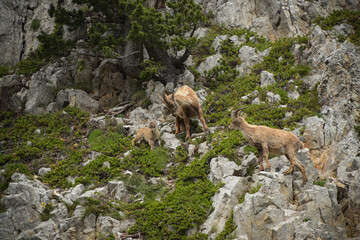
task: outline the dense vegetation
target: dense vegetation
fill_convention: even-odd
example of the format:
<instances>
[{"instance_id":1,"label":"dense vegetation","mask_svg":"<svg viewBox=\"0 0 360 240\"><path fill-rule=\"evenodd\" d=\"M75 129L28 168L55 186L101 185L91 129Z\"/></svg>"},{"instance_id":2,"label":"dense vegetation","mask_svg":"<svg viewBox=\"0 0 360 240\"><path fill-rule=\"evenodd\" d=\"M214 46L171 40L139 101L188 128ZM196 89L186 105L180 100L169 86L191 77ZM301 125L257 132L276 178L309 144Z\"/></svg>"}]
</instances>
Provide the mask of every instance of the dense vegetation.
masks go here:
<instances>
[{"instance_id":1,"label":"dense vegetation","mask_svg":"<svg viewBox=\"0 0 360 240\"><path fill-rule=\"evenodd\" d=\"M71 30L82 29L88 29L83 37L86 41L86 45L95 54L99 56L116 58L121 60L122 66L121 70L124 75L128 75L134 78L147 80L153 78L164 83L173 82L176 75L183 71L182 63L187 59L191 51L197 44L198 40L193 35L196 29L207 22L207 19L199 5L195 4L193 0L173 0L165 1L169 10L160 10L165 8L165 2L156 0L155 7L149 7L146 2L138 0L134 1L117 0L107 1L79 0L73 0L74 3L85 7L81 7L76 10L69 11L64 8L61 3L51 7L49 14L55 18L56 23L60 25L67 25ZM145 48L150 59L143 59L143 51ZM174 54L168 54L170 49ZM190 32L190 36L184 36ZM185 50L182 54L179 52Z\"/></svg>"},{"instance_id":2,"label":"dense vegetation","mask_svg":"<svg viewBox=\"0 0 360 240\"><path fill-rule=\"evenodd\" d=\"M325 30L329 30L333 29L334 26L339 25L342 23L350 24L353 28L353 32L347 35L340 35L339 34L338 39L342 41L346 39L347 38L349 38L351 42L357 45L360 45L360 10L349 11L341 10L336 10L333 12L329 15L330 16L324 17L319 16L319 17L315 19L314 23L318 24L321 28Z\"/></svg>"},{"instance_id":3,"label":"dense vegetation","mask_svg":"<svg viewBox=\"0 0 360 240\"><path fill-rule=\"evenodd\" d=\"M281 39L275 42L270 42L247 30L227 30L219 30L218 35L227 34L245 39L241 45L235 45L231 40L224 40L221 45L220 52L222 56L220 64L207 73L207 80L212 83L211 87L212 93L208 96L205 106L206 120L215 125L228 125L230 121L230 115L231 111L241 107L248 116L248 121L253 124L259 124L283 129L288 128L292 129L296 127L296 123L305 117L318 114L320 108L318 101L316 86L309 90L309 86L305 84L302 78L308 74L312 70L309 66L296 63L292 50L295 44L301 45L300 50L307 48L308 37L302 37ZM264 57L262 61L253 66L251 72L245 76L239 77L239 73L236 69L236 66L241 63L238 55L239 49L244 46L250 46L255 48L258 53L265 50L270 47L269 53ZM260 87L260 76L262 71L266 71L274 74L275 83L266 87ZM281 97L280 101L276 102L269 101L265 95L269 92L277 94ZM289 99L288 93L295 90L298 92L300 97L296 99ZM251 104L255 98L260 98L261 104ZM257 93L248 98L243 97L257 91ZM290 116L286 117L287 112Z\"/></svg>"}]
</instances>

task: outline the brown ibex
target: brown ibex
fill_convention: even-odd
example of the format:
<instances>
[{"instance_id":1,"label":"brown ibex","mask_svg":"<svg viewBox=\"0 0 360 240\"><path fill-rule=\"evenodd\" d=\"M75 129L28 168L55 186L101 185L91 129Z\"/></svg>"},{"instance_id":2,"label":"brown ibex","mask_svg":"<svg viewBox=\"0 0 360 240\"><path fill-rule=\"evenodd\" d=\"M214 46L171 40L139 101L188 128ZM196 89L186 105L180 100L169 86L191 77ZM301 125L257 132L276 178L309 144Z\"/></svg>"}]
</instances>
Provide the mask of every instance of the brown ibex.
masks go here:
<instances>
[{"instance_id":1,"label":"brown ibex","mask_svg":"<svg viewBox=\"0 0 360 240\"><path fill-rule=\"evenodd\" d=\"M190 139L190 118L198 116L204 128L204 131L208 131L209 129L206 124L200 104L197 96L193 89L186 85L180 87L176 92L166 96L165 92L163 92L163 96L159 96L160 100L164 103L169 111L176 119L175 124L176 122L176 130L175 134L180 134L181 120L183 119L185 124L186 134L186 140Z\"/></svg>"},{"instance_id":2,"label":"brown ibex","mask_svg":"<svg viewBox=\"0 0 360 240\"><path fill-rule=\"evenodd\" d=\"M246 114L242 116L239 115L240 109L235 112L235 113L229 126L229 129L233 129L240 130L245 138L252 146L256 147L259 153L259 159L260 171L264 170L263 167L262 161L264 157L267 165L266 167L268 170L271 166L268 160L268 153L270 152L277 155L281 154L285 154L286 158L290 161L290 167L286 170L285 174L290 174L293 170L294 165L301 171L304 183L308 180L306 175L304 166L297 160L296 155L299 149L303 149L304 145L293 133L278 129L275 129L264 126L257 126L248 124L245 119L246 118Z\"/></svg>"},{"instance_id":3,"label":"brown ibex","mask_svg":"<svg viewBox=\"0 0 360 240\"><path fill-rule=\"evenodd\" d=\"M143 140L147 142L150 146L152 151L154 149L156 142L160 140L160 134L159 130L155 121L153 121L149 123L149 127L143 127L138 130L136 135L132 141L132 146L134 147L136 142Z\"/></svg>"}]
</instances>

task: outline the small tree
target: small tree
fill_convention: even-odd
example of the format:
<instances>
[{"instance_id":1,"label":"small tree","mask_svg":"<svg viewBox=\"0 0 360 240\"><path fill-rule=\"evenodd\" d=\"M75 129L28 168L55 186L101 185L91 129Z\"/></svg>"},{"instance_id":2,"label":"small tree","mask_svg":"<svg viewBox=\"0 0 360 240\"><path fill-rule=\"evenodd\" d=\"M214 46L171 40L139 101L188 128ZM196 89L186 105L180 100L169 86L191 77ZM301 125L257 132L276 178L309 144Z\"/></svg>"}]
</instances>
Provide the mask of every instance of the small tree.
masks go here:
<instances>
[{"instance_id":1,"label":"small tree","mask_svg":"<svg viewBox=\"0 0 360 240\"><path fill-rule=\"evenodd\" d=\"M140 74L148 69L146 69L147 64L143 63L144 49L148 53L150 60L161 66L157 68L157 71L151 70L152 77L164 83L175 82L176 76L183 71L183 62L187 59L190 54L192 49L197 45L197 40L193 35L196 29L207 21L207 19L199 5L195 4L193 0L169 0L165 1L161 0L152 7L142 0L74 0L73 2L81 7L77 10L69 11L64 9L60 3L56 7L52 6L49 12L51 16L55 17L56 23L68 25L71 30L85 27L87 30L87 37L86 41L93 51L96 51L106 57L118 58L122 64L122 73L138 79L147 74Z\"/></svg>"}]
</instances>

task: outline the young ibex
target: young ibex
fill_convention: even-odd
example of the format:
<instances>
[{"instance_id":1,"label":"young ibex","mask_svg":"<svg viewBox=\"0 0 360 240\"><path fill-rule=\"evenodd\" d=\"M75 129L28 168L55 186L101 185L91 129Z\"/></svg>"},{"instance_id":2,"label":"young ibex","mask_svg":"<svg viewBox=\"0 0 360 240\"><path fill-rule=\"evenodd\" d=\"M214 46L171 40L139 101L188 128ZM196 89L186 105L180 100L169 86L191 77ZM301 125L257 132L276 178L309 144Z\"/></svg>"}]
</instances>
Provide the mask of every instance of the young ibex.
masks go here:
<instances>
[{"instance_id":1,"label":"young ibex","mask_svg":"<svg viewBox=\"0 0 360 240\"><path fill-rule=\"evenodd\" d=\"M135 137L132 141L132 145L134 148L136 142L143 140L147 142L150 146L152 151L154 149L156 142L160 141L160 134L159 130L155 121L153 121L149 123L149 127L143 127L139 129Z\"/></svg>"},{"instance_id":2,"label":"young ibex","mask_svg":"<svg viewBox=\"0 0 360 240\"><path fill-rule=\"evenodd\" d=\"M176 130L175 134L179 134L181 125L181 119L183 119L185 124L186 134L186 140L190 139L190 118L197 116L199 117L205 131L209 130L204 119L202 110L197 96L193 89L185 85L178 89L174 94L166 95L164 91L162 98L159 94L160 100L165 104L169 111L176 119L175 124L176 122Z\"/></svg>"},{"instance_id":3,"label":"young ibex","mask_svg":"<svg viewBox=\"0 0 360 240\"><path fill-rule=\"evenodd\" d=\"M304 183L308 180L306 175L304 166L297 160L296 155L299 149L301 149L305 146L303 144L293 133L282 130L270 128L265 126L257 126L248 124L245 119L246 118L246 114L242 116L239 115L240 110L237 110L229 126L229 129L233 129L240 130L245 138L252 146L256 147L259 153L259 159L260 171L263 171L263 166L262 161L264 157L267 165L266 167L268 170L271 166L268 160L268 153L270 152L277 155L284 154L290 162L290 167L286 170L285 174L290 174L293 170L294 165L301 171Z\"/></svg>"}]
</instances>

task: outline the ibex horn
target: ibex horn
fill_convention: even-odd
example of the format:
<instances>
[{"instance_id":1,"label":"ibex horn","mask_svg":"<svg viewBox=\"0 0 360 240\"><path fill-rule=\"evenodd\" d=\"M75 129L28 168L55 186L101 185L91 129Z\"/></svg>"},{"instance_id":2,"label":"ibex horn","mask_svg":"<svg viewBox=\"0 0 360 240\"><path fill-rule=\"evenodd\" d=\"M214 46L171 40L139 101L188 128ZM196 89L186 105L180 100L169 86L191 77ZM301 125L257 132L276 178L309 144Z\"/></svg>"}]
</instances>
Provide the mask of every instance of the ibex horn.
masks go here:
<instances>
[{"instance_id":1,"label":"ibex horn","mask_svg":"<svg viewBox=\"0 0 360 240\"><path fill-rule=\"evenodd\" d=\"M236 110L235 115L235 117L239 117L239 113L241 113L241 109L237 109L239 110Z\"/></svg>"},{"instance_id":2,"label":"ibex horn","mask_svg":"<svg viewBox=\"0 0 360 240\"><path fill-rule=\"evenodd\" d=\"M165 88L163 91L163 98L166 105L168 105L167 96L165 93Z\"/></svg>"}]
</instances>

